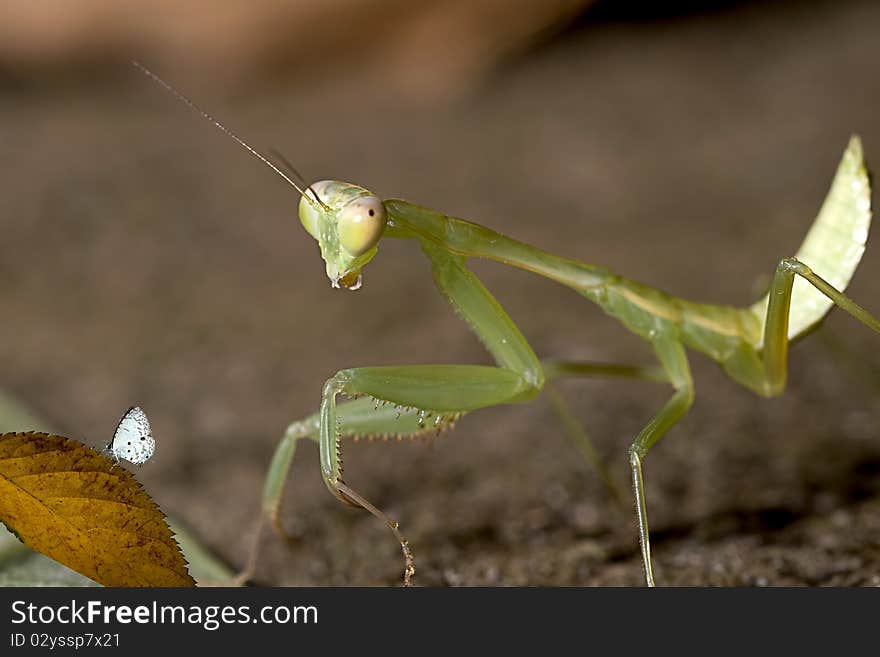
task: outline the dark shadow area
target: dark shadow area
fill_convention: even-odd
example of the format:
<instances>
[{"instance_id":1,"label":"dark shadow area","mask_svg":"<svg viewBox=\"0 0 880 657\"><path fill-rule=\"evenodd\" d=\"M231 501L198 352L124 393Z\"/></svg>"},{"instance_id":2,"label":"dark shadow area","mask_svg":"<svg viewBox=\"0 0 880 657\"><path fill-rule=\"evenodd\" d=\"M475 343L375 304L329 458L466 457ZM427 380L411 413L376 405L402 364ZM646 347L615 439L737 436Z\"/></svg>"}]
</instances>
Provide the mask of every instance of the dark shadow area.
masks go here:
<instances>
[{"instance_id":1,"label":"dark shadow area","mask_svg":"<svg viewBox=\"0 0 880 657\"><path fill-rule=\"evenodd\" d=\"M585 10L571 27L577 29L592 24L661 22L729 13L744 9L768 5L763 0L671 0L667 2L648 2L637 0L600 0L591 7ZM783 10L796 6L816 4L817 0L779 0L773 3L773 11Z\"/></svg>"}]
</instances>

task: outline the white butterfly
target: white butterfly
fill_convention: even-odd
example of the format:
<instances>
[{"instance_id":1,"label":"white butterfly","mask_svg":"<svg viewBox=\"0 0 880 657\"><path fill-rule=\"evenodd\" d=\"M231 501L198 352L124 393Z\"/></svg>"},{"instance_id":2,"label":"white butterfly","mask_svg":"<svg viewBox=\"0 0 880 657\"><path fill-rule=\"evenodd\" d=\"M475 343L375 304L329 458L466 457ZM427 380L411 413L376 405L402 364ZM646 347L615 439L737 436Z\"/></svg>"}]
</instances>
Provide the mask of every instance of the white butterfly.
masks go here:
<instances>
[{"instance_id":1,"label":"white butterfly","mask_svg":"<svg viewBox=\"0 0 880 657\"><path fill-rule=\"evenodd\" d=\"M138 465L143 464L152 456L155 450L155 443L147 416L140 407L131 407L125 413L116 427L113 438L105 449L118 461L122 459Z\"/></svg>"}]
</instances>

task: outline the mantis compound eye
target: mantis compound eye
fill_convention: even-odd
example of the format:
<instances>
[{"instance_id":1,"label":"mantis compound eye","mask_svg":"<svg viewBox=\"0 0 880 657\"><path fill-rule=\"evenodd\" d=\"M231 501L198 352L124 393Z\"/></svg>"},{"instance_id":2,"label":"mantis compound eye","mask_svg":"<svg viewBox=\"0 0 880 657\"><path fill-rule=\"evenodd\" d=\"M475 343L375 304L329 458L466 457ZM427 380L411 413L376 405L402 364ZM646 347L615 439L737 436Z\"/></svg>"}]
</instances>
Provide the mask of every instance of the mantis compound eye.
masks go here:
<instances>
[{"instance_id":1,"label":"mantis compound eye","mask_svg":"<svg viewBox=\"0 0 880 657\"><path fill-rule=\"evenodd\" d=\"M310 235L317 240L320 233L319 225L320 217L318 202L326 195L326 189L329 181L319 181L310 186L300 200L298 212L300 220L303 226Z\"/></svg>"},{"instance_id":2,"label":"mantis compound eye","mask_svg":"<svg viewBox=\"0 0 880 657\"><path fill-rule=\"evenodd\" d=\"M384 206L379 198L371 194L354 199L344 207L338 216L337 230L340 244L351 256L358 257L371 249L377 244L383 233L386 223L386 215Z\"/></svg>"}]
</instances>

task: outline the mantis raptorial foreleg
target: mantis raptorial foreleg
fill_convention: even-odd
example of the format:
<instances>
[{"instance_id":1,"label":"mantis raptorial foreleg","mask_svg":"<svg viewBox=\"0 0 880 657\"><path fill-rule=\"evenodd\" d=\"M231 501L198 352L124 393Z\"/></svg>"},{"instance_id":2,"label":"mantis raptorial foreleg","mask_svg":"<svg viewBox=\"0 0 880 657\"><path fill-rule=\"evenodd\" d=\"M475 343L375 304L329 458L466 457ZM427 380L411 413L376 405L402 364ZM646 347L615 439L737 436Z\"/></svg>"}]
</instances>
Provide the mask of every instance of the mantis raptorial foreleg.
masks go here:
<instances>
[{"instance_id":1,"label":"mantis raptorial foreleg","mask_svg":"<svg viewBox=\"0 0 880 657\"><path fill-rule=\"evenodd\" d=\"M452 414L427 418L419 417L417 409L378 402L367 397L342 402L337 407L337 415L340 437L417 437L425 434L429 435L452 427L460 415ZM238 582L245 582L254 575L259 550L264 518L270 519L276 533L289 542L295 541L281 526L280 514L286 480L299 441L303 439L318 441L320 426L320 413L315 413L305 419L291 423L276 448L264 484L262 495L262 511L245 568L237 577Z\"/></svg>"},{"instance_id":2,"label":"mantis raptorial foreleg","mask_svg":"<svg viewBox=\"0 0 880 657\"><path fill-rule=\"evenodd\" d=\"M341 438L336 397L340 394L351 396L366 395L373 399L415 409L424 423L429 412L439 418L456 416L468 411L500 404L524 401L535 396L543 386L544 376L539 361L519 330L491 294L465 265L465 259L424 243L422 248L431 261L437 287L477 335L498 363L497 367L470 365L427 365L371 367L342 370L328 380L323 389L319 420L319 448L323 479L329 490L342 501L363 507L361 499L353 499L342 479ZM394 432L393 424L389 424L387 431Z\"/></svg>"},{"instance_id":3,"label":"mantis raptorial foreleg","mask_svg":"<svg viewBox=\"0 0 880 657\"><path fill-rule=\"evenodd\" d=\"M344 402L337 407L337 419L340 437L378 437L382 436L411 437L426 433L430 430L443 430L458 416L432 417L427 425L424 418L419 418L416 409L388 404L364 397ZM280 507L285 481L299 440L307 438L318 442L320 427L320 413L316 413L304 419L291 423L276 448L263 489L263 512L268 515L279 534L286 536L279 522Z\"/></svg>"},{"instance_id":4,"label":"mantis raptorial foreleg","mask_svg":"<svg viewBox=\"0 0 880 657\"><path fill-rule=\"evenodd\" d=\"M460 365L428 365L369 367L341 370L328 380L323 388L320 410L316 415L291 425L276 451L264 489L264 510L279 528L277 520L283 483L299 439L317 435L323 478L330 492L345 503L366 508L375 514L377 510L342 480L341 438L345 435L414 435L429 429L441 429L468 411L500 404L524 401L535 396L543 385L544 377L540 362L519 330L496 300L466 266L464 259L428 244L422 246L431 261L437 287L482 341L500 366ZM337 405L336 397L341 394L363 398ZM406 553L406 541L400 540ZM395 523L387 521L396 530Z\"/></svg>"}]
</instances>

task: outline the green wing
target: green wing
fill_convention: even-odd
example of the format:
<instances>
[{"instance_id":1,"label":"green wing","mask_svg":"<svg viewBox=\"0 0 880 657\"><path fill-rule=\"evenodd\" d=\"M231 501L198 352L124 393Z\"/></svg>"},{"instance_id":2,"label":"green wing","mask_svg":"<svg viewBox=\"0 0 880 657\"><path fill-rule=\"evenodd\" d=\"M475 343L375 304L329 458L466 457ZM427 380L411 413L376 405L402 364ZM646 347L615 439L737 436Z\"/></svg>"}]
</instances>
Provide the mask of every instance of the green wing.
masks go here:
<instances>
[{"instance_id":1,"label":"green wing","mask_svg":"<svg viewBox=\"0 0 880 657\"><path fill-rule=\"evenodd\" d=\"M863 255L871 221L871 197L869 176L864 161L861 142L858 136L853 135L842 158L828 194L817 217L795 257L807 265L839 291L845 291ZM818 325L833 305L832 301L800 277L796 277L793 290L788 334L790 341L802 336ZM763 327L769 298L765 296L748 309L757 316L761 324L761 344L763 340Z\"/></svg>"}]
</instances>

